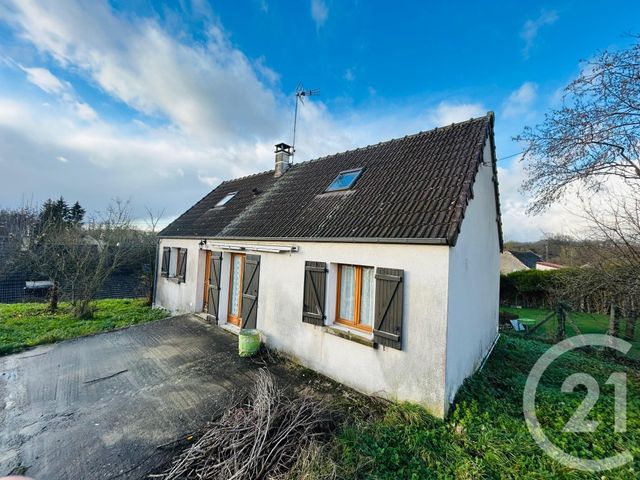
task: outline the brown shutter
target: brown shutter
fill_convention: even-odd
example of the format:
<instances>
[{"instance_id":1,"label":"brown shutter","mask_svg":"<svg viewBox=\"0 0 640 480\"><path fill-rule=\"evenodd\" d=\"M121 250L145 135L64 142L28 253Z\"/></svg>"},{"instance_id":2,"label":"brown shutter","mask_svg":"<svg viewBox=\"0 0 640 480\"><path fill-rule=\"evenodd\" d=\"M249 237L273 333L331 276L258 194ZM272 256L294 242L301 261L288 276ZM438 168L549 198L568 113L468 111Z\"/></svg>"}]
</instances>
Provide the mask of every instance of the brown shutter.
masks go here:
<instances>
[{"instance_id":1,"label":"brown shutter","mask_svg":"<svg viewBox=\"0 0 640 480\"><path fill-rule=\"evenodd\" d=\"M259 283L260 259L260 255L246 255L244 264L242 296L242 329L252 329L256 328L257 322L258 293Z\"/></svg>"},{"instance_id":2,"label":"brown shutter","mask_svg":"<svg viewBox=\"0 0 640 480\"><path fill-rule=\"evenodd\" d=\"M384 268L377 268L376 273L374 336L374 342L381 345L401 350L402 332L403 302L403 270Z\"/></svg>"},{"instance_id":3,"label":"brown shutter","mask_svg":"<svg viewBox=\"0 0 640 480\"><path fill-rule=\"evenodd\" d=\"M180 281L185 281L186 276L187 256L188 250L186 249L180 249L181 253L179 257L179 263L177 271L177 276Z\"/></svg>"},{"instance_id":4,"label":"brown shutter","mask_svg":"<svg viewBox=\"0 0 640 480\"><path fill-rule=\"evenodd\" d=\"M162 257L161 270L161 276L166 277L168 277L169 273L170 257L171 248L169 247L163 247Z\"/></svg>"},{"instance_id":5,"label":"brown shutter","mask_svg":"<svg viewBox=\"0 0 640 480\"><path fill-rule=\"evenodd\" d=\"M210 272L208 288L208 296L207 313L215 318L215 322L219 324L219 301L221 285L222 252L212 252L210 262Z\"/></svg>"},{"instance_id":6,"label":"brown shutter","mask_svg":"<svg viewBox=\"0 0 640 480\"><path fill-rule=\"evenodd\" d=\"M303 310L302 321L314 325L323 325L326 318L325 309L326 285L326 280L327 272L325 262L317 262L307 261L305 265L304 289L303 298Z\"/></svg>"}]
</instances>

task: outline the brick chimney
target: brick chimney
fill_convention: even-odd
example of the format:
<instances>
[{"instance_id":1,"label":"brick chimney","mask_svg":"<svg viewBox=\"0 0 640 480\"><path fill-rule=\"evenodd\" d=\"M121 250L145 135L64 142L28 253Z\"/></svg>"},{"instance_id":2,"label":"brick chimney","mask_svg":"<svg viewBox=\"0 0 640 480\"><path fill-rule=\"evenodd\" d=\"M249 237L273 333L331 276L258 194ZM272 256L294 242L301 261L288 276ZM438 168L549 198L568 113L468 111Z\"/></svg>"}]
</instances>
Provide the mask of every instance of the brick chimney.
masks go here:
<instances>
[{"instance_id":1,"label":"brick chimney","mask_svg":"<svg viewBox=\"0 0 640 480\"><path fill-rule=\"evenodd\" d=\"M274 177L280 177L289 169L290 165L290 158L293 154L292 147L284 143L280 143L275 146L275 168Z\"/></svg>"}]
</instances>

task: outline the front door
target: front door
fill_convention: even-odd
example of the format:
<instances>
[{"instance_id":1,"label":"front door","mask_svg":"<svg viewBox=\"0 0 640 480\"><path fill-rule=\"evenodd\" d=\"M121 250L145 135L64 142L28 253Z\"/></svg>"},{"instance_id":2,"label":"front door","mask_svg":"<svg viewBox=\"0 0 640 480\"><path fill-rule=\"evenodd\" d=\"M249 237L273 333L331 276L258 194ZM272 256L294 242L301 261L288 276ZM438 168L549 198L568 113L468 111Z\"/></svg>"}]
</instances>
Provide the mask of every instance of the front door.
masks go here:
<instances>
[{"instance_id":1,"label":"front door","mask_svg":"<svg viewBox=\"0 0 640 480\"><path fill-rule=\"evenodd\" d=\"M240 327L242 323L241 315L242 309L242 294L243 276L245 259L245 255L233 253L231 257L230 282L229 285L229 304L227 322Z\"/></svg>"}]
</instances>

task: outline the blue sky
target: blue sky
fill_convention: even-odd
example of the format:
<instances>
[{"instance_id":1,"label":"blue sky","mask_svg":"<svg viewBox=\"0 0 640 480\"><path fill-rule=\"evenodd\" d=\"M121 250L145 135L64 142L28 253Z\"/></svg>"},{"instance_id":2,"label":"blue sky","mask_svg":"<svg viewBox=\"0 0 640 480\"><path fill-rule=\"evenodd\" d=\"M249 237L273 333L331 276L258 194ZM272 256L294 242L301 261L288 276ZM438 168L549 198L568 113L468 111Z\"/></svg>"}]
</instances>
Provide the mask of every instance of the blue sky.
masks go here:
<instances>
[{"instance_id":1,"label":"blue sky","mask_svg":"<svg viewBox=\"0 0 640 480\"><path fill-rule=\"evenodd\" d=\"M131 200L135 215L142 217L145 206L164 213L165 221L177 216L222 180L272 168L274 143L291 140L293 92L300 81L322 93L302 108L296 158L303 160L412 133L495 111L498 158L518 153L522 148L510 139L524 127L540 121L545 111L561 104L561 89L579 73L581 59L587 59L601 49L626 47L640 17L638 2L453 2L299 1L251 0L236 2L183 0L179 2L0 0L0 206L14 206L29 198L36 202L62 194L71 201L78 200L91 211L101 210L114 196ZM573 221L566 207L558 206L538 217L525 216L527 198L517 191L524 174L518 155L499 162L506 239L533 239L550 232L568 232Z\"/></svg>"}]
</instances>

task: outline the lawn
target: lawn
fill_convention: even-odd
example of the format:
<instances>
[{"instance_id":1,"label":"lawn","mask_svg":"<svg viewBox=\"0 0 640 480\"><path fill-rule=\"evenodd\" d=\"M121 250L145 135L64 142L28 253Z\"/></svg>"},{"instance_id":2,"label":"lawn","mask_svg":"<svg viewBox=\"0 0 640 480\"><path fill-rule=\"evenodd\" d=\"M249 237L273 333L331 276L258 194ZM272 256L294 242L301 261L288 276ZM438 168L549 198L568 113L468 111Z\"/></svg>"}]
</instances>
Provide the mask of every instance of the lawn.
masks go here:
<instances>
[{"instance_id":1,"label":"lawn","mask_svg":"<svg viewBox=\"0 0 640 480\"><path fill-rule=\"evenodd\" d=\"M408 404L390 405L377 415L350 419L311 468L317 472L337 471L339 478L414 479L618 479L638 478L640 470L640 380L638 369L622 366L612 360L577 351L566 354L554 362L542 377L537 396L537 413L546 433L553 442L570 454L593 459L606 457L627 449L634 455L634 462L616 470L598 473L586 473L568 469L547 456L533 441L524 420L522 410L522 394L527 375L538 358L549 348L549 344L508 334L503 335L485 368L466 382L457 396L455 406L448 419L444 422L431 417L420 407ZM562 428L577 409L586 393L580 389L570 394L561 393L560 387L567 376L579 372L589 373L599 382L601 393L600 399L587 418L598 419L600 423L595 433L563 433ZM626 433L615 433L613 427L613 386L604 384L611 372L626 372L628 379L628 416Z\"/></svg>"},{"instance_id":2,"label":"lawn","mask_svg":"<svg viewBox=\"0 0 640 480\"><path fill-rule=\"evenodd\" d=\"M606 333L608 329L609 319L607 315L578 312L571 312L570 316L582 334L599 333ZM538 321L547 317L551 312L551 310L526 308L500 307L501 311L517 314L521 318L530 319ZM640 360L640 325L638 325L635 332L635 340L631 342L633 346L628 355L629 357ZM555 331L556 325L555 319L552 319L540 328L540 334L551 337ZM568 336L576 335L568 322L567 324ZM622 320L620 326L623 332L625 325L624 320ZM535 335L539 334L536 331Z\"/></svg>"},{"instance_id":3,"label":"lawn","mask_svg":"<svg viewBox=\"0 0 640 480\"><path fill-rule=\"evenodd\" d=\"M126 327L166 317L168 313L163 310L149 308L142 299L110 299L95 301L96 309L93 319L81 320L74 318L70 311L70 305L62 302L58 312L53 314L46 311L47 304L34 303L12 304L0 304L0 355L16 352L29 347Z\"/></svg>"}]
</instances>

